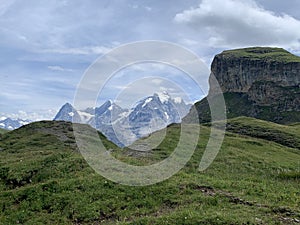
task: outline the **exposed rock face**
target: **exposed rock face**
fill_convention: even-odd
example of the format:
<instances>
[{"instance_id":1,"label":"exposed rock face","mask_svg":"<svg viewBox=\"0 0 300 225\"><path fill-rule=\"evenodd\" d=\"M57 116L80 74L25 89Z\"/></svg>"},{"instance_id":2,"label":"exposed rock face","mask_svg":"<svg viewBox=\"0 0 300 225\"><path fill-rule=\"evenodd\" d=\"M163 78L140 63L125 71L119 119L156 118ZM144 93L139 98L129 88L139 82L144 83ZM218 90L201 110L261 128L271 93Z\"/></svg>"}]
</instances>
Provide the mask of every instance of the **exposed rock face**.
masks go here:
<instances>
[{"instance_id":1,"label":"exposed rock face","mask_svg":"<svg viewBox=\"0 0 300 225\"><path fill-rule=\"evenodd\" d=\"M281 48L276 48L256 47L252 48L240 49L225 51L215 56L210 69L217 79L224 94L227 110L227 114L228 118L239 116L248 116L272 121L280 123L300 122L300 57L296 56ZM196 107L199 112L201 121L209 121L209 118L202 116L208 114L209 106L206 99L196 103ZM211 84L209 95L214 95L216 90Z\"/></svg>"},{"instance_id":2,"label":"exposed rock face","mask_svg":"<svg viewBox=\"0 0 300 225\"><path fill-rule=\"evenodd\" d=\"M224 93L227 92L248 92L253 83L260 81L271 81L282 87L298 86L300 82L300 58L293 55L283 49L277 48L250 48L246 49L241 49L229 51L225 51L222 53L215 56L211 68L212 71L216 77Z\"/></svg>"},{"instance_id":3,"label":"exposed rock face","mask_svg":"<svg viewBox=\"0 0 300 225\"><path fill-rule=\"evenodd\" d=\"M282 86L277 83L270 81L264 82L254 82L248 92L248 99L254 102L260 106L267 106L272 107L278 111L284 112L285 111L291 111L295 110L300 112L300 97L299 86Z\"/></svg>"}]
</instances>

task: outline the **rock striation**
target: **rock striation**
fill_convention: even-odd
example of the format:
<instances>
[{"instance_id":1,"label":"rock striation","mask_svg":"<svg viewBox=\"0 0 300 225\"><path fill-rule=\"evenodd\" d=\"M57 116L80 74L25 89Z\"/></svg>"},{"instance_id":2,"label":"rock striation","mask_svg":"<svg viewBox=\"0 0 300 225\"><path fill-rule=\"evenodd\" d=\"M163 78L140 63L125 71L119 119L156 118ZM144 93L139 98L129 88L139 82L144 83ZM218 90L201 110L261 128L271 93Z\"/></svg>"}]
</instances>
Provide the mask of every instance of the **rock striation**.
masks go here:
<instances>
[{"instance_id":1,"label":"rock striation","mask_svg":"<svg viewBox=\"0 0 300 225\"><path fill-rule=\"evenodd\" d=\"M238 49L225 51L215 56L211 66L211 71L215 76L224 94L227 110L227 117L230 118L240 116L248 116L280 123L300 122L300 57L296 56L281 48L259 47L253 47L251 48ZM201 121L209 121L209 106L206 98L195 104L197 110ZM209 92L210 96L214 95L216 90L211 84Z\"/></svg>"}]
</instances>

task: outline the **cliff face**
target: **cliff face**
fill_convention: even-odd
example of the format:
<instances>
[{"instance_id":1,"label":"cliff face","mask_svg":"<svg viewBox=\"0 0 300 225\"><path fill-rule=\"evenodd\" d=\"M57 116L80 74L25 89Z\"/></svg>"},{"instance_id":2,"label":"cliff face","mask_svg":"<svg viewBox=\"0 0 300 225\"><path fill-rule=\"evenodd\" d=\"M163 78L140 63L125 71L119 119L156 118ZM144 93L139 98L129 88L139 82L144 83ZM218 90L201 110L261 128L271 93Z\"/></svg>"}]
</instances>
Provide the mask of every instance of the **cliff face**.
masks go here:
<instances>
[{"instance_id":1,"label":"cliff face","mask_svg":"<svg viewBox=\"0 0 300 225\"><path fill-rule=\"evenodd\" d=\"M211 70L216 77L224 93L227 92L248 92L253 83L260 81L268 81L273 82L282 87L298 86L300 82L300 57L295 56L283 49L277 48L248 48L246 49L241 49L228 51L224 51L223 53L216 55L212 63Z\"/></svg>"},{"instance_id":2,"label":"cliff face","mask_svg":"<svg viewBox=\"0 0 300 225\"><path fill-rule=\"evenodd\" d=\"M253 48L240 49L225 51L215 56L210 69L217 79L224 94L227 110L227 115L229 118L237 116L248 116L280 123L300 122L300 57L296 56L281 48L268 48L257 47ZM207 117L209 107L206 98L195 105L199 113L200 121L210 121ZM214 95L215 89L211 84L209 95Z\"/></svg>"}]
</instances>

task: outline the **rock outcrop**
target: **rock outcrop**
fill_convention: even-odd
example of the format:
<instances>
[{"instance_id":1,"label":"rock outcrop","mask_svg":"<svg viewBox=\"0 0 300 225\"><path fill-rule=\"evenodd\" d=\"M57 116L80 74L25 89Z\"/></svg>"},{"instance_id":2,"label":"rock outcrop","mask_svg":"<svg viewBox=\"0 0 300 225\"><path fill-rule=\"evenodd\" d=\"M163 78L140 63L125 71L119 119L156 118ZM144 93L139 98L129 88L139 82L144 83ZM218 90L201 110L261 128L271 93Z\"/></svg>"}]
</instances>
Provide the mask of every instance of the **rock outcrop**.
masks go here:
<instances>
[{"instance_id":1,"label":"rock outcrop","mask_svg":"<svg viewBox=\"0 0 300 225\"><path fill-rule=\"evenodd\" d=\"M224 94L226 105L228 118L239 116L248 116L280 123L300 122L300 57L296 56L281 48L255 47L225 51L215 56L210 69L217 79ZM209 106L206 98L195 104L195 106L199 113L199 117L201 121L209 121ZM211 84L209 95L214 95L215 89Z\"/></svg>"}]
</instances>

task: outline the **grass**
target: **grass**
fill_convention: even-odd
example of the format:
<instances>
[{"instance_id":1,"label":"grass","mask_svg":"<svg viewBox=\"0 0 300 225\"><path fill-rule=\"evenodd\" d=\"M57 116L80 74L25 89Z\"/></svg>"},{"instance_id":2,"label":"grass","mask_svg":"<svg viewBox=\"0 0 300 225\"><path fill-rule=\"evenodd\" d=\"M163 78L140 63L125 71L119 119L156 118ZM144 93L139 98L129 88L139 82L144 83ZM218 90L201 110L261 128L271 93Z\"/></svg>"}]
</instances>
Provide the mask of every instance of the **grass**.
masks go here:
<instances>
[{"instance_id":1,"label":"grass","mask_svg":"<svg viewBox=\"0 0 300 225\"><path fill-rule=\"evenodd\" d=\"M229 131L256 138L260 138L272 141L292 148L300 149L300 134L299 125L290 125L292 126L285 125L281 125L266 121L252 118L243 117L239 117L228 120L227 129Z\"/></svg>"},{"instance_id":2,"label":"grass","mask_svg":"<svg viewBox=\"0 0 300 225\"><path fill-rule=\"evenodd\" d=\"M1 128L0 129L0 134L4 134L5 133L9 131Z\"/></svg>"},{"instance_id":3,"label":"grass","mask_svg":"<svg viewBox=\"0 0 300 225\"><path fill-rule=\"evenodd\" d=\"M300 115L299 111L279 111L278 108L279 105L274 104L274 106L260 106L256 104L249 100L247 94L243 93L230 93L228 92L223 94L226 105L226 114L227 118L234 118L242 116L253 117L263 120L271 121L282 124L291 124L300 121ZM195 110L188 114L188 116L184 119L188 122L196 122L195 118L199 117L201 123L205 123L211 121L210 112L210 108L206 97L200 101L195 104L197 111ZM293 93L287 92L285 96L286 100L289 97L293 97L294 95ZM218 105L219 103L215 101L211 101L213 105Z\"/></svg>"},{"instance_id":4,"label":"grass","mask_svg":"<svg viewBox=\"0 0 300 225\"><path fill-rule=\"evenodd\" d=\"M247 48L231 50L224 51L222 54L224 57L245 58L249 59L250 60L261 60L281 62L287 63L300 62L300 57L297 56L292 54L284 49L280 48L262 47L250 47L252 48Z\"/></svg>"},{"instance_id":5,"label":"grass","mask_svg":"<svg viewBox=\"0 0 300 225\"><path fill-rule=\"evenodd\" d=\"M211 166L205 172L199 172L197 168L206 145L211 127L202 125L200 139L194 154L186 166L178 173L169 179L158 184L142 187L133 187L117 184L107 180L94 172L87 164L78 151L74 142L71 124L64 122L41 122L31 124L1 136L0 147L5 150L0 151L0 224L163 224L296 224L300 217L300 186L299 182L300 160L300 151L295 146L291 146L291 141L299 140L300 124L285 126L243 117L230 120L231 130L227 133L222 147L217 157ZM175 124L168 127L166 136L163 142L149 153L137 153L129 149L119 149L99 134L105 146L113 151L114 156L128 163L138 165L152 164L166 158L177 144L180 126ZM279 133L278 137L274 140L262 135L264 129L269 129L271 134L275 132ZM250 129L247 134L239 131ZM280 140L288 138L289 142Z\"/></svg>"}]
</instances>

